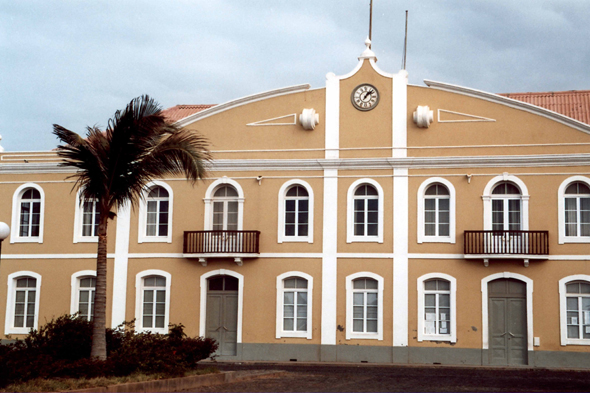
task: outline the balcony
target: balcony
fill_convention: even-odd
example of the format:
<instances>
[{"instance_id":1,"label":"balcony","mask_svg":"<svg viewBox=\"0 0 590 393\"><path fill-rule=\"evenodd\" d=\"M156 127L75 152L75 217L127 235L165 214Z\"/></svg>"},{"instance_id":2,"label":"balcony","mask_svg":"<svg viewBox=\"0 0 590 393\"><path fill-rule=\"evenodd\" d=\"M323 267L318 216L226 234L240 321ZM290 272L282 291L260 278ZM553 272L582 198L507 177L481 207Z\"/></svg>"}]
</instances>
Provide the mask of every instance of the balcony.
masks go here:
<instances>
[{"instance_id":1,"label":"balcony","mask_svg":"<svg viewBox=\"0 0 590 393\"><path fill-rule=\"evenodd\" d=\"M198 258L200 263L206 267L208 258L233 258L236 263L241 266L243 263L243 258L250 258L259 256L259 243L260 231L211 230L206 231L184 231L184 237L183 256L187 258Z\"/></svg>"},{"instance_id":2,"label":"balcony","mask_svg":"<svg viewBox=\"0 0 590 393\"><path fill-rule=\"evenodd\" d=\"M548 231L532 231L512 230L504 231L483 230L479 231L464 231L464 250L465 258L470 259L484 259L484 266L488 266L490 259L524 259L524 266L528 266L530 259L546 259L549 252L549 238Z\"/></svg>"}]
</instances>

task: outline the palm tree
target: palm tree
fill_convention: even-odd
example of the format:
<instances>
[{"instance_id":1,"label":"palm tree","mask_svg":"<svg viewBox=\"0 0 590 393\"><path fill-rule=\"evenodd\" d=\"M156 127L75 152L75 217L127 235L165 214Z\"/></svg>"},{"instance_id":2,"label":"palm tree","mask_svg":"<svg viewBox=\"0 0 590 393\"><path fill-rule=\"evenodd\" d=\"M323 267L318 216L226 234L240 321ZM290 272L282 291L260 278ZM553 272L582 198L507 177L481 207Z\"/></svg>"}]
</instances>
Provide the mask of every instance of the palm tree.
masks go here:
<instances>
[{"instance_id":1,"label":"palm tree","mask_svg":"<svg viewBox=\"0 0 590 393\"><path fill-rule=\"evenodd\" d=\"M116 209L128 203L137 204L145 186L148 182L166 175L183 175L194 184L197 180L205 177L211 157L207 148L207 140L194 131L181 130L166 121L162 114L160 104L145 95L133 99L123 111L117 111L109 121L105 133L96 127L88 127L86 139L54 123L54 133L64 144L57 147L57 153L63 160L60 165L77 168L77 174L70 176L77 179L73 189L81 189L81 200L96 200L99 214L95 304L91 356L102 360L106 359L106 315L107 235L108 220L115 217Z\"/></svg>"}]
</instances>

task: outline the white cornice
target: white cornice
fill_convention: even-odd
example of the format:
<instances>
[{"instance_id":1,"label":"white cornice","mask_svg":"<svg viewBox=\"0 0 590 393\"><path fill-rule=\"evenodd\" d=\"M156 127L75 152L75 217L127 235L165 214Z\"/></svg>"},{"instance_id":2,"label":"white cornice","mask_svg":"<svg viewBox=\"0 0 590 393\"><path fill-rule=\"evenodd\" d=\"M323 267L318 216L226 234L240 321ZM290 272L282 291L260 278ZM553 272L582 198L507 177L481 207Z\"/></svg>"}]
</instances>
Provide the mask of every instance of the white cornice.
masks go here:
<instances>
[{"instance_id":1,"label":"white cornice","mask_svg":"<svg viewBox=\"0 0 590 393\"><path fill-rule=\"evenodd\" d=\"M561 166L590 166L590 153L578 153L576 154L517 155L491 156L460 156L438 157L406 157L394 158L390 157L374 158L365 158L303 159L223 159L213 160L210 167L211 172L222 171L287 171L298 170L321 171L328 169L349 170L412 169L443 168L473 168L496 167L538 167ZM54 173L75 173L74 169L67 167L61 167L56 163L30 164L0 164L0 173L9 174Z\"/></svg>"},{"instance_id":2,"label":"white cornice","mask_svg":"<svg viewBox=\"0 0 590 393\"><path fill-rule=\"evenodd\" d=\"M428 80L424 80L425 84L432 88L473 97L522 110L535 114L543 116L571 127L583 132L590 134L590 125L561 114L535 105L505 97L500 95L479 90L445 83Z\"/></svg>"},{"instance_id":3,"label":"white cornice","mask_svg":"<svg viewBox=\"0 0 590 393\"><path fill-rule=\"evenodd\" d=\"M297 85L264 92L232 100L222 104L216 105L212 107L196 113L177 121L175 125L182 127L186 126L194 122L218 113L243 105L262 100L283 95L305 91L310 89L310 84L300 84L302 85Z\"/></svg>"}]
</instances>

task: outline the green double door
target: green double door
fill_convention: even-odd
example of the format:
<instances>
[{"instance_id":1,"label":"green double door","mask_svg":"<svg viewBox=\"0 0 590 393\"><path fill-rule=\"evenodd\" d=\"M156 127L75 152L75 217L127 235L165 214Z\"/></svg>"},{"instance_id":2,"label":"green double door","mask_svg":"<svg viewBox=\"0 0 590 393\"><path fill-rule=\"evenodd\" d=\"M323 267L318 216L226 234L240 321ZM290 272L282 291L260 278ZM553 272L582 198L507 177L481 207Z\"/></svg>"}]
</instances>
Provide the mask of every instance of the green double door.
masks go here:
<instances>
[{"instance_id":1,"label":"green double door","mask_svg":"<svg viewBox=\"0 0 590 393\"><path fill-rule=\"evenodd\" d=\"M235 356L237 353L237 331L238 297L238 279L230 276L217 276L209 278L208 283L206 319L206 336L215 339L219 345L216 355L227 356Z\"/></svg>"},{"instance_id":2,"label":"green double door","mask_svg":"<svg viewBox=\"0 0 590 393\"><path fill-rule=\"evenodd\" d=\"M526 286L524 282L512 279L499 279L488 283L489 364L494 365L528 365L527 340L527 327Z\"/></svg>"}]
</instances>

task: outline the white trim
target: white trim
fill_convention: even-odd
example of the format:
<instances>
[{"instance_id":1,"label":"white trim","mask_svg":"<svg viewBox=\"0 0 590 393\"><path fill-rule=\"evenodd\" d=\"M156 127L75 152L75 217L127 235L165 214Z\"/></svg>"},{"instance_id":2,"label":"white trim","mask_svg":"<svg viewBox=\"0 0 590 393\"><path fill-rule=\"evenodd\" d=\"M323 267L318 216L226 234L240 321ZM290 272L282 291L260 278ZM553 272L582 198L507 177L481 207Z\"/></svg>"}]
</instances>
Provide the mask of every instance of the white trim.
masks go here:
<instances>
[{"instance_id":1,"label":"white trim","mask_svg":"<svg viewBox=\"0 0 590 393\"><path fill-rule=\"evenodd\" d=\"M483 209L484 217L483 215L484 230L492 230L492 198L496 197L499 199L503 196L501 195L492 196L492 192L496 184L502 182L511 182L517 185L521 192L520 199L522 201L521 214L521 230L529 230L529 200L530 196L527 188L524 182L516 176L505 173L504 175L498 175L491 179L486 185L482 196L483 204Z\"/></svg>"},{"instance_id":2,"label":"white trim","mask_svg":"<svg viewBox=\"0 0 590 393\"><path fill-rule=\"evenodd\" d=\"M322 241L322 268L321 289L322 293L321 306L321 345L336 345L337 319L337 273L338 228L338 170L324 169L323 194L323 218Z\"/></svg>"},{"instance_id":3,"label":"white trim","mask_svg":"<svg viewBox=\"0 0 590 393\"><path fill-rule=\"evenodd\" d=\"M417 340L418 342L427 341L448 341L452 343L456 343L457 339L456 323L457 319L456 296L456 292L457 286L455 278L447 274L441 273L430 273L420 276L417 280L418 306L418 332ZM424 282L432 279L442 279L450 282L450 311L451 315L450 324L450 334L439 334L429 335L424 333L424 294L425 296Z\"/></svg>"},{"instance_id":4,"label":"white trim","mask_svg":"<svg viewBox=\"0 0 590 393\"><path fill-rule=\"evenodd\" d=\"M325 159L339 159L339 130L340 108L340 79L332 73L328 73L326 76L326 93L325 136Z\"/></svg>"},{"instance_id":5,"label":"white trim","mask_svg":"<svg viewBox=\"0 0 590 393\"><path fill-rule=\"evenodd\" d=\"M138 225L138 243L151 242L163 242L170 243L172 242L173 216L173 190L167 183L160 181L153 181L145 185L139 202ZM147 216L147 201L149 192L156 187L162 187L169 193L168 202L168 229L167 236L146 236Z\"/></svg>"},{"instance_id":6,"label":"white trim","mask_svg":"<svg viewBox=\"0 0 590 393\"><path fill-rule=\"evenodd\" d=\"M43 190L39 185L29 182L18 187L13 194L12 205L12 215L11 226L12 230L10 234L10 243L43 243L44 223L44 213L45 195ZM19 237L20 229L20 205L22 194L29 188L36 189L40 194L40 207L39 236L23 237Z\"/></svg>"},{"instance_id":7,"label":"white trim","mask_svg":"<svg viewBox=\"0 0 590 393\"><path fill-rule=\"evenodd\" d=\"M380 183L372 179L366 178L355 180L348 189L347 196L347 243L358 242L374 242L383 243L383 227L384 223L383 219L384 211L384 192ZM373 186L376 190L378 194L378 232L377 236L371 236L367 235L363 236L354 236L354 202L356 189L365 184Z\"/></svg>"},{"instance_id":8,"label":"white trim","mask_svg":"<svg viewBox=\"0 0 590 393\"><path fill-rule=\"evenodd\" d=\"M566 285L573 281L585 281L590 284L590 275L579 274L575 275L570 275L559 280L559 294L560 316L560 338L561 346L572 345L590 345L590 339L571 339L567 338L567 305L566 298L567 296Z\"/></svg>"},{"instance_id":9,"label":"white trim","mask_svg":"<svg viewBox=\"0 0 590 393\"><path fill-rule=\"evenodd\" d=\"M238 230L243 230L243 215L244 195L243 190L239 183L225 176L215 181L207 188L204 200L205 206L205 221L204 226L205 230L211 230L213 227L213 207L214 193L221 185L231 185L238 192L238 197L234 199L238 202Z\"/></svg>"},{"instance_id":10,"label":"white trim","mask_svg":"<svg viewBox=\"0 0 590 393\"><path fill-rule=\"evenodd\" d=\"M586 133L590 133L590 125L581 122L566 116L538 106L499 95L465 87L439 82L428 80L424 80L425 84L430 87L436 89L473 97L521 110L548 118Z\"/></svg>"},{"instance_id":11,"label":"white trim","mask_svg":"<svg viewBox=\"0 0 590 393\"><path fill-rule=\"evenodd\" d=\"M28 334L31 329L38 330L39 308L42 276L40 274L30 271L18 271L8 275L7 282L7 295L5 319L5 335L12 334ZM20 278L24 278L26 277L31 277L36 279L35 298L34 327L30 328L24 327L21 328L13 326L14 322L15 302L16 280Z\"/></svg>"},{"instance_id":12,"label":"white trim","mask_svg":"<svg viewBox=\"0 0 590 393\"><path fill-rule=\"evenodd\" d=\"M496 120L494 119L473 115L458 112L442 109L438 109L438 122L441 123L453 123L476 122L495 122ZM441 120L441 117L440 113L443 112L468 117L473 119L467 120Z\"/></svg>"},{"instance_id":13,"label":"white trim","mask_svg":"<svg viewBox=\"0 0 590 393\"><path fill-rule=\"evenodd\" d=\"M176 125L181 128L202 119L240 106L259 101L283 95L301 92L308 90L312 87L308 84L303 84L272 90L247 96L232 100L209 108L186 117L174 123Z\"/></svg>"},{"instance_id":14,"label":"white trim","mask_svg":"<svg viewBox=\"0 0 590 393\"><path fill-rule=\"evenodd\" d=\"M418 214L417 219L417 243L423 243L428 242L449 243L453 244L456 242L455 225L456 210L455 191L453 184L449 181L440 177L433 177L424 181L419 187L417 195L417 210ZM449 236L425 236L424 206L425 192L429 186L436 183L439 183L445 186L449 192Z\"/></svg>"},{"instance_id":15,"label":"white trim","mask_svg":"<svg viewBox=\"0 0 590 393\"><path fill-rule=\"evenodd\" d=\"M314 205L314 196L312 187L305 181L298 179L294 179L286 182L280 188L278 195L278 222L277 241L278 243L289 242L304 242L313 243ZM295 186L296 185L302 186L308 193L308 236L285 236L285 207L286 193L290 187Z\"/></svg>"},{"instance_id":16,"label":"white trim","mask_svg":"<svg viewBox=\"0 0 590 393\"><path fill-rule=\"evenodd\" d=\"M407 94L408 74L405 70L401 70L396 74L392 76L392 157L399 158L407 158L407 125L408 121L407 116Z\"/></svg>"},{"instance_id":17,"label":"white trim","mask_svg":"<svg viewBox=\"0 0 590 393\"><path fill-rule=\"evenodd\" d=\"M295 125L297 124L296 119L296 113L292 113L294 114L290 114L278 117L262 120L251 123L246 124L246 126L282 126ZM268 123L275 120L277 120L287 118L292 116L292 118L293 118L291 122L287 123Z\"/></svg>"},{"instance_id":18,"label":"white trim","mask_svg":"<svg viewBox=\"0 0 590 393\"><path fill-rule=\"evenodd\" d=\"M70 310L70 314L76 314L79 310L79 295L78 297L80 286L80 279L88 277L96 277L96 271L92 270L82 270L84 271L79 271L72 274L71 279L71 293Z\"/></svg>"},{"instance_id":19,"label":"white trim","mask_svg":"<svg viewBox=\"0 0 590 393\"><path fill-rule=\"evenodd\" d=\"M311 275L298 271L290 271L277 276L276 283L276 302L277 306L276 313L276 338L289 337L299 337L301 338L312 339L312 334L313 328L312 321L313 299L313 278ZM307 291L307 331L303 332L293 331L283 331L283 315L284 309L283 304L284 296L284 292L289 290L284 288L284 280L293 277L306 279L308 284Z\"/></svg>"},{"instance_id":20,"label":"white trim","mask_svg":"<svg viewBox=\"0 0 590 393\"><path fill-rule=\"evenodd\" d=\"M357 272L346 277L346 340L357 339L370 339L383 340L383 308L384 300L383 296L384 288L384 278L372 272ZM359 278L370 278L376 280L378 283L378 287L377 291L378 295L378 314L377 333L353 332L353 281Z\"/></svg>"},{"instance_id":21,"label":"white trim","mask_svg":"<svg viewBox=\"0 0 590 393\"><path fill-rule=\"evenodd\" d=\"M163 334L167 334L169 330L168 326L170 317L170 300L171 296L170 292L171 286L171 274L165 271L156 269L140 271L136 276L135 285L136 290L135 309L135 328L136 332L147 332ZM149 276L161 276L165 278L166 282L165 291L166 289L165 317L164 328L143 328L143 287L144 289L143 279Z\"/></svg>"},{"instance_id":22,"label":"white trim","mask_svg":"<svg viewBox=\"0 0 590 393\"><path fill-rule=\"evenodd\" d=\"M83 204L80 199L82 190L83 189L79 188L76 194L75 206L74 229L73 239L73 243L78 243L87 242L98 243L98 236L82 236L83 207Z\"/></svg>"},{"instance_id":23,"label":"white trim","mask_svg":"<svg viewBox=\"0 0 590 393\"><path fill-rule=\"evenodd\" d=\"M409 287L409 259L408 255L409 239L408 229L409 221L409 195L408 170L403 168L394 169L393 188L394 197L393 206L393 249L394 253L393 266L393 308L392 312L393 318L393 346L399 346L403 347L408 346L409 305L408 307Z\"/></svg>"},{"instance_id":24,"label":"white trim","mask_svg":"<svg viewBox=\"0 0 590 393\"><path fill-rule=\"evenodd\" d=\"M565 207L564 201L566 188L572 183L577 182L581 182L590 187L590 178L583 176L571 176L564 180L560 185L558 189L558 229L559 239L558 237L559 244L570 243L590 243L590 236L565 236Z\"/></svg>"},{"instance_id":25,"label":"white trim","mask_svg":"<svg viewBox=\"0 0 590 393\"><path fill-rule=\"evenodd\" d=\"M220 269L204 273L200 278L200 299L199 330L199 335L205 338L206 334L207 297L207 281L209 277L220 275L226 275L234 277L238 279L238 299L237 332L237 343L242 343L242 329L243 307L243 298L244 276L236 272L225 269Z\"/></svg>"},{"instance_id":26,"label":"white trim","mask_svg":"<svg viewBox=\"0 0 590 393\"><path fill-rule=\"evenodd\" d=\"M114 256L106 256L114 258L113 265L113 291L111 327L115 328L126 320L126 308L127 286L129 251L131 206L129 202L124 205L119 207L117 214L117 218L115 244L115 252ZM93 257L96 258L96 253Z\"/></svg>"},{"instance_id":27,"label":"white trim","mask_svg":"<svg viewBox=\"0 0 590 393\"><path fill-rule=\"evenodd\" d=\"M500 273L496 273L486 277L481 280L482 304L482 349L489 349L489 345L488 304L488 283L494 280L502 278L511 278L525 282L526 286L527 323L527 347L528 351L534 351L533 340L533 280L523 275L510 272L502 272Z\"/></svg>"}]
</instances>

